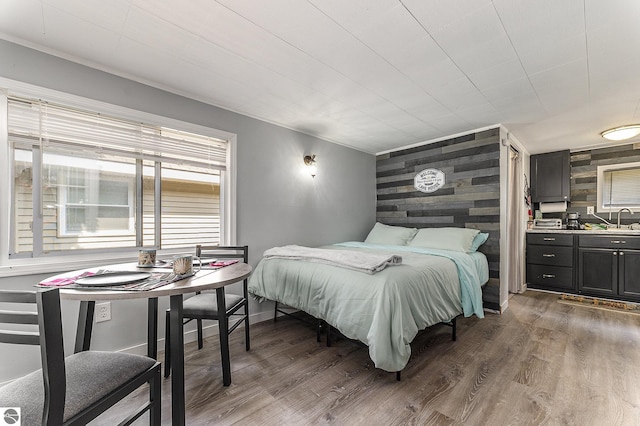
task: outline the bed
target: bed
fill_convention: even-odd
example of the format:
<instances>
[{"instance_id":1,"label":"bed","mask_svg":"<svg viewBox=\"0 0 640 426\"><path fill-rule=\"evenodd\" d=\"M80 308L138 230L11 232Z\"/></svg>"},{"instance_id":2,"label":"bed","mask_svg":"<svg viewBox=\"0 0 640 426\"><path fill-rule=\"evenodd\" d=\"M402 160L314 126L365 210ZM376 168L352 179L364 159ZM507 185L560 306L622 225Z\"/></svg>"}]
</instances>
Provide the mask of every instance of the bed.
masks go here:
<instances>
[{"instance_id":1,"label":"bed","mask_svg":"<svg viewBox=\"0 0 640 426\"><path fill-rule=\"evenodd\" d=\"M366 272L324 262L265 256L257 265L249 281L249 292L260 301L271 300L296 308L325 321L349 338L356 339L368 346L370 357L376 367L391 372L399 372L406 366L411 354L410 344L418 331L438 323L450 321L460 315L483 317L481 286L488 281L488 266L486 256L469 246L478 240L479 230L467 230L463 244L451 251L451 244L461 242L438 234L451 235L447 230L424 232L407 228L377 224L364 242L347 242L321 247L326 251L367 253L401 259L401 263L389 263L376 272ZM398 232L409 229L404 238L388 238L391 231ZM385 233L375 233L376 227L384 229ZM486 240L486 236L481 236L479 245ZM441 242L434 242L435 235ZM393 231L387 228L401 228Z\"/></svg>"}]
</instances>

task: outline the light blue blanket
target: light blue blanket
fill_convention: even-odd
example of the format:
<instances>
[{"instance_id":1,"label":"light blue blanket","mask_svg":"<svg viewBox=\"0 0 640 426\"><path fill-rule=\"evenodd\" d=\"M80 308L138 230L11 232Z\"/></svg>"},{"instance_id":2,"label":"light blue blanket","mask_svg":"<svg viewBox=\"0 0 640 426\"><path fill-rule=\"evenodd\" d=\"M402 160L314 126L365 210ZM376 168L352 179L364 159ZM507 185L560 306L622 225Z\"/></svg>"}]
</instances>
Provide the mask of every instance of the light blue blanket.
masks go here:
<instances>
[{"instance_id":1,"label":"light blue blanket","mask_svg":"<svg viewBox=\"0 0 640 426\"><path fill-rule=\"evenodd\" d=\"M433 250L417 249L401 246L378 246L364 243L350 242L323 247L338 250L354 250L398 255L402 256L402 263L388 266L378 273L371 274L327 264L278 258L263 259L259 262L249 280L249 292L259 300L273 300L302 310L317 318L322 319L339 330L347 337L359 340L368 346L370 356L376 367L390 372L402 370L408 361L411 353L410 343L420 330L438 323L448 321L461 314L483 316L480 285L488 279L488 268L485 256L478 252L474 256Z\"/></svg>"},{"instance_id":2,"label":"light blue blanket","mask_svg":"<svg viewBox=\"0 0 640 426\"><path fill-rule=\"evenodd\" d=\"M438 256L444 257L452 260L455 264L457 268L459 276L461 288L461 299L465 318L474 314L480 318L484 318L481 286L488 281L488 268L487 272L477 267L472 257L466 253L444 250L405 246L399 246L377 245L360 242L345 242L336 244L338 246L369 249L377 249L394 252L408 252Z\"/></svg>"}]
</instances>

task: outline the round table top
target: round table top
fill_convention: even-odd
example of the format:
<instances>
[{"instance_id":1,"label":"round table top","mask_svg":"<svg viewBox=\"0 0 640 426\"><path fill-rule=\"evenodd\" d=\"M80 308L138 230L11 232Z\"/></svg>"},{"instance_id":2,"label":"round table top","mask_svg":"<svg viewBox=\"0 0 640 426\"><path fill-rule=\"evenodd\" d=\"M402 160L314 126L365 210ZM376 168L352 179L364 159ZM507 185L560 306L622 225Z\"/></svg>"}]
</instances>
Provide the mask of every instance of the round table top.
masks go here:
<instances>
[{"instance_id":1,"label":"round table top","mask_svg":"<svg viewBox=\"0 0 640 426\"><path fill-rule=\"evenodd\" d=\"M243 280L249 276L252 269L250 265L241 262L214 270L204 269L199 271L193 276L149 290L125 290L121 291L111 290L101 290L97 288L81 289L60 287L60 298L70 300L116 300L146 298L153 298L165 296L169 296L219 288ZM158 272L165 272L169 270L162 268L137 268L136 263L126 263L102 266L98 268L91 268L69 272L50 277L46 281L59 278L77 277L83 272L95 271L99 269L114 271L133 271Z\"/></svg>"}]
</instances>

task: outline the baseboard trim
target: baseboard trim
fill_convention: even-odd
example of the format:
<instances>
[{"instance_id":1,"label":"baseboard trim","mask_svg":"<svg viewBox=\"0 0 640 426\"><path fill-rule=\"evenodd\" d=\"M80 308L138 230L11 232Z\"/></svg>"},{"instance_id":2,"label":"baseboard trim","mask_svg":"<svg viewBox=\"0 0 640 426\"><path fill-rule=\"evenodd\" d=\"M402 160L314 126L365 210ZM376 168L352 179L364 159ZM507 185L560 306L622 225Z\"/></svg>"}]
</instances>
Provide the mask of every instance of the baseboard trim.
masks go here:
<instances>
[{"instance_id":1,"label":"baseboard trim","mask_svg":"<svg viewBox=\"0 0 640 426\"><path fill-rule=\"evenodd\" d=\"M250 324L256 324L268 320L273 320L273 310L251 314L249 320ZM205 321L205 325L203 327L203 335L205 338L219 335L218 325L216 321ZM118 350L120 352L142 355L147 355L147 342ZM189 330L184 332L184 342L188 343L197 341L197 329ZM157 340L158 353L164 350L165 339L162 337Z\"/></svg>"}]
</instances>

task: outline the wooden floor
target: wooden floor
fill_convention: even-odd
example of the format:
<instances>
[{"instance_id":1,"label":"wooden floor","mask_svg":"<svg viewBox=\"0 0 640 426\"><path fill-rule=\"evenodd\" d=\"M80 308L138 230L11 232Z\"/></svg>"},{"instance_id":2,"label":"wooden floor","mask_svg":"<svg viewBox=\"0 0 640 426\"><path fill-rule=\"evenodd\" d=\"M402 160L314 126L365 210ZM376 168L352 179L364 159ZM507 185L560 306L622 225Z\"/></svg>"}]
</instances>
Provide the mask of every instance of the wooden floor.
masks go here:
<instances>
[{"instance_id":1,"label":"wooden floor","mask_svg":"<svg viewBox=\"0 0 640 426\"><path fill-rule=\"evenodd\" d=\"M488 314L481 321L475 317L458 320L458 342L450 341L450 327L435 326L418 336L412 345L413 356L398 383L394 375L374 368L365 347L345 339L334 342L332 348L316 342L314 331L300 322L287 318L252 325L252 351L244 352L243 332L233 332L231 340L232 386L222 387L217 338L209 338L200 352L193 342L186 347L187 425L406 425L640 425L640 316L558 303L558 295L529 291L523 295L514 295L509 302L509 309L502 315ZM170 382L167 378L163 388L163 424L170 424ZM111 425L124 408L114 407L114 418L107 413L96 424ZM146 394L140 393L129 403L137 406Z\"/></svg>"}]
</instances>

